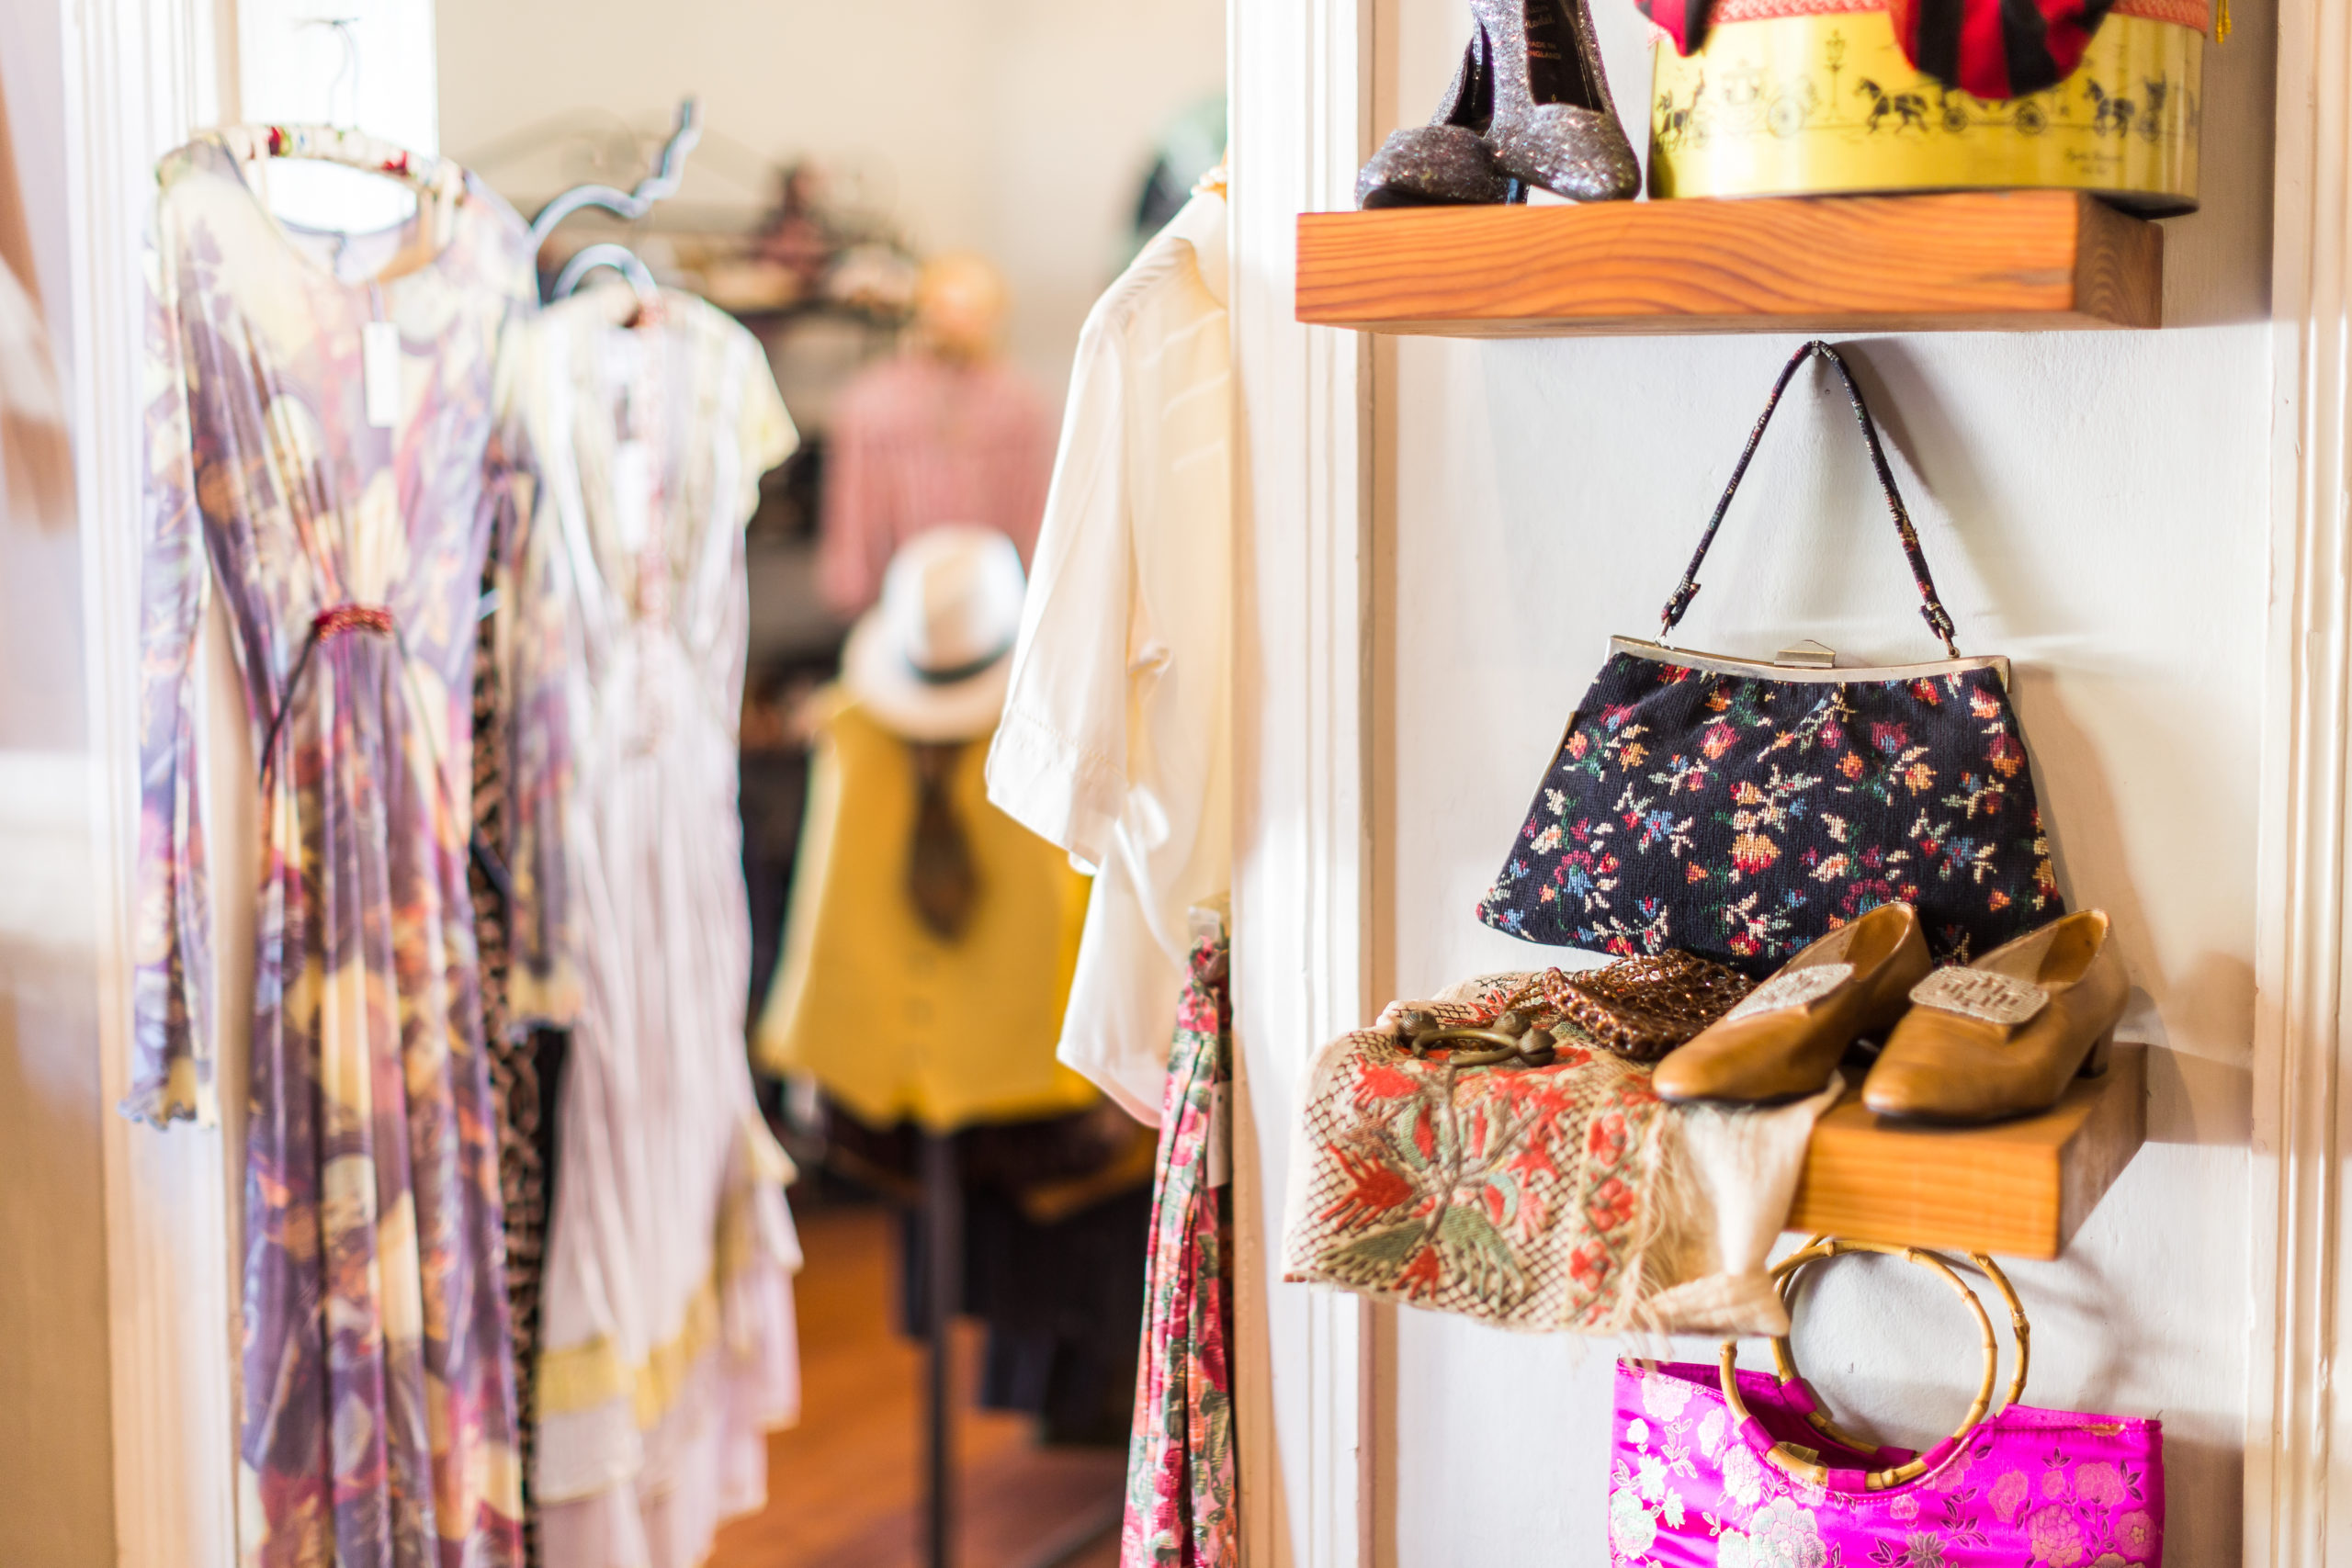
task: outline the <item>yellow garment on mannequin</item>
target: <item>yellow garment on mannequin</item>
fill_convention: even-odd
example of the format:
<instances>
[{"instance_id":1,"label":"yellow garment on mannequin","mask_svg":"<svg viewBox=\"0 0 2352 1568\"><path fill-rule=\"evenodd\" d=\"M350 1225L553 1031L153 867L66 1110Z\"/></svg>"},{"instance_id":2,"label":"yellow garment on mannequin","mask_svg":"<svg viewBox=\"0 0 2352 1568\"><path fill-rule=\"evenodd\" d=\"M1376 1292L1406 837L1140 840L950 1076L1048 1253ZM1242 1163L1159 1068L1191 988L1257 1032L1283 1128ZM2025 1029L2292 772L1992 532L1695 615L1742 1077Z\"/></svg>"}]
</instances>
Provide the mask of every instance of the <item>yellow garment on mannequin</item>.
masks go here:
<instances>
[{"instance_id":1,"label":"yellow garment on mannequin","mask_svg":"<svg viewBox=\"0 0 2352 1568\"><path fill-rule=\"evenodd\" d=\"M905 743L838 688L823 701L781 964L757 1030L757 1056L770 1073L807 1071L848 1111L874 1126L911 1118L938 1132L972 1122L1047 1116L1091 1104L1096 1090L1055 1057L1089 895L1089 880L1071 869L1067 856L987 803L983 773L989 738L974 739L956 760L949 793L979 878L977 900L962 938L945 942L920 922L905 886L917 806L916 780Z\"/></svg>"}]
</instances>

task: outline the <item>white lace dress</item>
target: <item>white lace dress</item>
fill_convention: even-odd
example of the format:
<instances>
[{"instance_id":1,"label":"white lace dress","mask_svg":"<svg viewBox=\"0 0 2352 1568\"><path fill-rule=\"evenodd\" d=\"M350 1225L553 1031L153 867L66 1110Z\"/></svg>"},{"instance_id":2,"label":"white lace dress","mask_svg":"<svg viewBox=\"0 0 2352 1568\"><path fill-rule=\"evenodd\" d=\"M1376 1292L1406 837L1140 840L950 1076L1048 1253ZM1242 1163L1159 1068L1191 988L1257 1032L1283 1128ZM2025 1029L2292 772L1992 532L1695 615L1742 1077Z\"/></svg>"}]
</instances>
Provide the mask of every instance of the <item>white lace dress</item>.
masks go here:
<instances>
[{"instance_id":1,"label":"white lace dress","mask_svg":"<svg viewBox=\"0 0 2352 1568\"><path fill-rule=\"evenodd\" d=\"M582 1010L562 1082L537 1392L539 1428L534 1483L548 1562L568 1568L688 1568L705 1556L718 1523L764 1501L765 1432L796 1417L798 1393L790 1279L800 1259L783 1190L791 1169L758 1117L744 1047L750 935L740 847L737 729L746 655L748 605L742 536L762 472L785 458L797 440L760 346L738 323L691 296L669 295L656 321L629 327L627 292L604 289L548 309L513 363L508 387L543 458L538 516L561 532L577 612L570 697L577 766L567 836L583 942Z\"/></svg>"}]
</instances>

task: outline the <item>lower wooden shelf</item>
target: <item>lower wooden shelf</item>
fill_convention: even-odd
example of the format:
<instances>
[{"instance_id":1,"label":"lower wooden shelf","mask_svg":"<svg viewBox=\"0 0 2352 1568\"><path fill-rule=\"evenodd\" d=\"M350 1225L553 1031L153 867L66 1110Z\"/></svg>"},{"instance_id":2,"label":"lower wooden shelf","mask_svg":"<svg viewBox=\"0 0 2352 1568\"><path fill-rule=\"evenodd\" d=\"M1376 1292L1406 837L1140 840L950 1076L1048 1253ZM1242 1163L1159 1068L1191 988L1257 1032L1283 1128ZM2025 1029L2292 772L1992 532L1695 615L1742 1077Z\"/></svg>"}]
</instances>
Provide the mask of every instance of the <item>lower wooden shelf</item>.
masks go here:
<instances>
[{"instance_id":1,"label":"lower wooden shelf","mask_svg":"<svg viewBox=\"0 0 2352 1568\"><path fill-rule=\"evenodd\" d=\"M1823 1117L1814 1133L1789 1223L1791 1230L2036 1259L2055 1258L2146 1139L2146 1047L2119 1044L2105 1076L2075 1082L2053 1111L2035 1118L1987 1127L1940 1129L1883 1123L1852 1092Z\"/></svg>"},{"instance_id":2,"label":"lower wooden shelf","mask_svg":"<svg viewBox=\"0 0 2352 1568\"><path fill-rule=\"evenodd\" d=\"M2161 324L2162 231L2072 190L2020 190L1894 196L1614 202L1581 206L1479 206L1307 214L1298 220L1295 313L1301 322L1392 333L1478 336L1778 332L2080 329Z\"/></svg>"}]
</instances>

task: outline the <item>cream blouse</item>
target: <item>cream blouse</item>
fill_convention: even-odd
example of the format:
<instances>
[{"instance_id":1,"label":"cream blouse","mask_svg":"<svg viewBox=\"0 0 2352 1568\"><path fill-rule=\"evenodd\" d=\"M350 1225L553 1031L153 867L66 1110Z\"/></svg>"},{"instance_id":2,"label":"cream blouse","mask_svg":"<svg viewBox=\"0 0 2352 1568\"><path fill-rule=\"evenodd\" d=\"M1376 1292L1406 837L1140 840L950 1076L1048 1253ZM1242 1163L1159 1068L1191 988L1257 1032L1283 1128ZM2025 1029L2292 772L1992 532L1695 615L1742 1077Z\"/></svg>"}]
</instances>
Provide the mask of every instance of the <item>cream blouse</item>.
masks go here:
<instances>
[{"instance_id":1,"label":"cream blouse","mask_svg":"<svg viewBox=\"0 0 2352 1568\"><path fill-rule=\"evenodd\" d=\"M1081 336L1057 461L1035 558L1005 713L987 765L989 797L1003 811L1098 871L1058 1054L1145 1122L1158 1122L1167 1055L1189 947L1187 910L1227 893L1230 880L1231 368L1225 299L1226 201L1219 193L1197 194L1095 306Z\"/></svg>"}]
</instances>

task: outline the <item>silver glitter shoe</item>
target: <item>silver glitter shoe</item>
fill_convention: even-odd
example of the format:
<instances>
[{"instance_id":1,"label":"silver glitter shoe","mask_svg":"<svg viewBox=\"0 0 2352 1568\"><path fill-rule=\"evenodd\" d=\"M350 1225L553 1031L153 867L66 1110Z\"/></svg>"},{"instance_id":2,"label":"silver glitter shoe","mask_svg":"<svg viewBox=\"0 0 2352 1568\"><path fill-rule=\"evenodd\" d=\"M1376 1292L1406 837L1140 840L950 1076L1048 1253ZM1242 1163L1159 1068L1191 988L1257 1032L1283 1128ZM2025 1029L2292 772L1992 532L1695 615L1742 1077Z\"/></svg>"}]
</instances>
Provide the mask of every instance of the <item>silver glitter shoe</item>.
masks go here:
<instances>
[{"instance_id":1,"label":"silver glitter shoe","mask_svg":"<svg viewBox=\"0 0 2352 1568\"><path fill-rule=\"evenodd\" d=\"M1600 59L1588 0L1471 0L1474 16L1487 42L1493 107L1487 139L1501 174L1578 201L1630 199L1640 188L1640 170L1633 150L1618 120Z\"/></svg>"},{"instance_id":2,"label":"silver glitter shoe","mask_svg":"<svg viewBox=\"0 0 2352 1568\"><path fill-rule=\"evenodd\" d=\"M1482 137L1491 119L1494 89L1487 36L1482 28L1475 33L1436 117L1427 125L1396 130L1360 172L1357 188L1359 206L1366 209L1402 206L1500 203L1510 194L1511 182L1496 168L1493 152Z\"/></svg>"}]
</instances>

